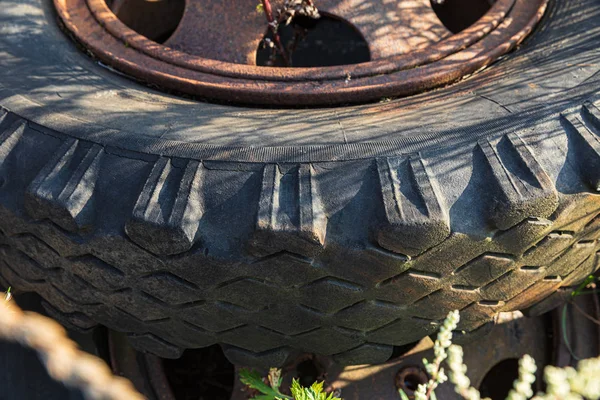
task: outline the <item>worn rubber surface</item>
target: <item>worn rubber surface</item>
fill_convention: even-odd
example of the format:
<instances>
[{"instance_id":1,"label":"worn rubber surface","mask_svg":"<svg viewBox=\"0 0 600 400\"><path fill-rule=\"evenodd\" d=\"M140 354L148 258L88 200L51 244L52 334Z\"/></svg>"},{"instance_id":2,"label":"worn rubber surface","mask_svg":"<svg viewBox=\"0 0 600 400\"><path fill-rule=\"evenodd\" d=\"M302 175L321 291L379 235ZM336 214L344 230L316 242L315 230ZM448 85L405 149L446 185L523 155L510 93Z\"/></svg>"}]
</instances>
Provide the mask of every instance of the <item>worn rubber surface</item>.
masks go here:
<instances>
[{"instance_id":1,"label":"worn rubber surface","mask_svg":"<svg viewBox=\"0 0 600 400\"><path fill-rule=\"evenodd\" d=\"M537 315L561 302L578 282L596 269L600 234L600 96L600 3L596 0L553 1L536 33L515 52L488 69L452 87L414 97L368 105L330 109L262 110L184 100L157 93L120 77L79 52L58 28L50 0L0 1L0 274L2 282L20 291L37 291L46 301L49 312L63 322L86 330L98 324L127 333L134 345L164 357L177 357L185 349L222 343L229 358L236 363L276 366L298 350L332 355L344 364L387 360L393 348L432 333L449 310L460 309L465 337L485 333L499 311L521 310Z\"/></svg>"}]
</instances>

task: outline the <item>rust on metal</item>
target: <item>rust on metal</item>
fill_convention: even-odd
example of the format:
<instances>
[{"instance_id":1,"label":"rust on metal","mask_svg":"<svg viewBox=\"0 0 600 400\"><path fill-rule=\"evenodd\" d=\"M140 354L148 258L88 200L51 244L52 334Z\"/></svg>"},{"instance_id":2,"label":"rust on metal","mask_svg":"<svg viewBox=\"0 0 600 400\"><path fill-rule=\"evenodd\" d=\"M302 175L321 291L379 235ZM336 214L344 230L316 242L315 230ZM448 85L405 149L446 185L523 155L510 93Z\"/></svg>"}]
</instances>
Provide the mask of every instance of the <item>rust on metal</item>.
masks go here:
<instances>
[{"instance_id":1,"label":"rust on metal","mask_svg":"<svg viewBox=\"0 0 600 400\"><path fill-rule=\"evenodd\" d=\"M256 2L248 2L246 11L244 2L229 0L210 1L188 0L180 23L169 39L163 44L152 41L129 28L113 13L104 0L53 0L59 15L68 30L101 61L133 77L171 90L228 102L290 106L358 103L390 97L406 96L453 82L488 65L520 43L532 30L543 14L548 0L497 0L486 14L468 28L453 35L439 21L426 0L381 1L369 2L358 0L320 0L319 9L350 21L361 33L370 47L371 61L358 64L328 67L300 68L259 67L255 65L255 51L266 30L264 17L255 11Z\"/></svg>"},{"instance_id":2,"label":"rust on metal","mask_svg":"<svg viewBox=\"0 0 600 400\"><path fill-rule=\"evenodd\" d=\"M401 390L410 397L413 396L419 384L425 384L428 382L429 378L427 374L421 367L413 365L409 365L401 368L396 375L395 380L395 385L397 389Z\"/></svg>"},{"instance_id":3,"label":"rust on metal","mask_svg":"<svg viewBox=\"0 0 600 400\"><path fill-rule=\"evenodd\" d=\"M255 65L256 61L256 50L265 33L266 28L264 15L255 11L255 2L245 1L218 0L209 2L201 1L189 1L178 28L164 45L183 52L207 58L235 63ZM434 13L427 0L412 0L395 2L379 1L369 2L366 8L364 0L319 0L319 12L331 15L341 16L360 31L369 44L372 59L380 59L427 47L451 35ZM283 0L272 1L274 8L282 8Z\"/></svg>"}]
</instances>

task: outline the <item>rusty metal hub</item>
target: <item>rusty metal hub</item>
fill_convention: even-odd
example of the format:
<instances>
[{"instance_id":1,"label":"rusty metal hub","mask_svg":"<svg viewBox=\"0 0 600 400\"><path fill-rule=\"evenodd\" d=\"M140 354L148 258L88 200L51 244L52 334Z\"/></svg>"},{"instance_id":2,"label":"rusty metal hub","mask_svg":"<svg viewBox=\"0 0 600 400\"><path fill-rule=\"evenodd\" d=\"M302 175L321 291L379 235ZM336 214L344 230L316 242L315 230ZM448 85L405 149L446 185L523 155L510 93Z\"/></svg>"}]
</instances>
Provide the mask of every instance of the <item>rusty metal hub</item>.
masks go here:
<instances>
[{"instance_id":1,"label":"rusty metal hub","mask_svg":"<svg viewBox=\"0 0 600 400\"><path fill-rule=\"evenodd\" d=\"M363 57L360 63L319 67L288 68L257 66L257 53L267 32L265 16L255 10L257 1L199 0L53 0L66 28L90 51L103 62L142 81L167 89L220 101L278 105L318 105L356 103L412 94L453 82L486 66L516 46L529 34L544 12L547 0L449 0L440 5L430 0L365 1L361 0L319 0L317 4L321 13L330 20L339 20L357 31L368 47L368 60ZM318 43L327 42L331 37L315 38ZM274 0L274 9L281 5L282 0ZM340 46L336 41L331 47Z\"/></svg>"}]
</instances>

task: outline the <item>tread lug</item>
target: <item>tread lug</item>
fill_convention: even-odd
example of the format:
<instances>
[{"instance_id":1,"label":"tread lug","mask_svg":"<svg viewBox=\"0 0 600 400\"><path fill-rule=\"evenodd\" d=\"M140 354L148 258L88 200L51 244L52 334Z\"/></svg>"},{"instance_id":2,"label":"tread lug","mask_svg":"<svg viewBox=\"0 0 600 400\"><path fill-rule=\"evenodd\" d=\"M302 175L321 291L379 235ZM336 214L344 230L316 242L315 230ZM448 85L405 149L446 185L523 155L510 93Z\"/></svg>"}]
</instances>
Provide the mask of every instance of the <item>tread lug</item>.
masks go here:
<instances>
[{"instance_id":1,"label":"tread lug","mask_svg":"<svg viewBox=\"0 0 600 400\"><path fill-rule=\"evenodd\" d=\"M275 164L269 164L264 167L262 185L259 201L256 225L256 230L250 242L250 251L259 256L265 256L285 250L297 254L313 256L322 250L325 238L326 228L326 220L319 192L316 185L315 172L311 165L304 164L282 171L282 167Z\"/></svg>"},{"instance_id":2,"label":"tread lug","mask_svg":"<svg viewBox=\"0 0 600 400\"><path fill-rule=\"evenodd\" d=\"M27 126L27 122L22 120L17 120L12 123L7 130L0 135L0 167L17 144L21 138ZM7 114L4 114L0 120L0 124L7 118Z\"/></svg>"},{"instance_id":3,"label":"tread lug","mask_svg":"<svg viewBox=\"0 0 600 400\"><path fill-rule=\"evenodd\" d=\"M490 222L497 228L503 230L509 229L529 217L540 217L544 218L550 216L558 206L558 195L551 180L523 140L516 133L510 133L495 143L485 140L479 142L478 147L485 157L486 163L491 174L495 190L494 205L491 211Z\"/></svg>"},{"instance_id":4,"label":"tread lug","mask_svg":"<svg viewBox=\"0 0 600 400\"><path fill-rule=\"evenodd\" d=\"M576 150L580 155L577 159L580 171L587 183L593 191L600 191L600 138L592 130L590 126L596 125L596 129L600 129L600 111L587 101L582 107L582 115L587 117L583 119L574 115L562 114L561 118L573 134L573 144Z\"/></svg>"},{"instance_id":5,"label":"tread lug","mask_svg":"<svg viewBox=\"0 0 600 400\"><path fill-rule=\"evenodd\" d=\"M192 248L196 239L196 235L204 210L204 204L201 191L205 172L202 163L190 159L181 177L174 175L174 168L168 158L161 157L156 162L139 196L132 215L125 228L127 234L134 242L153 253L160 255L170 255L182 253Z\"/></svg>"},{"instance_id":6,"label":"tread lug","mask_svg":"<svg viewBox=\"0 0 600 400\"><path fill-rule=\"evenodd\" d=\"M396 253L414 256L442 242L450 233L449 217L443 202L436 182L428 172L421 158L413 157L409 158L393 157L377 159L377 166L386 218L386 222L379 227L377 234L377 239L380 246Z\"/></svg>"},{"instance_id":7,"label":"tread lug","mask_svg":"<svg viewBox=\"0 0 600 400\"><path fill-rule=\"evenodd\" d=\"M54 156L39 173L29 187L25 195L25 205L29 215L36 219L49 219L64 229L70 231L80 231L88 228L93 223L95 216L93 200L94 189L99 175L101 162L104 152L101 146L94 144L88 149L82 149L80 141L73 139L68 139L59 149ZM82 158L77 157L83 152L84 154Z\"/></svg>"}]
</instances>

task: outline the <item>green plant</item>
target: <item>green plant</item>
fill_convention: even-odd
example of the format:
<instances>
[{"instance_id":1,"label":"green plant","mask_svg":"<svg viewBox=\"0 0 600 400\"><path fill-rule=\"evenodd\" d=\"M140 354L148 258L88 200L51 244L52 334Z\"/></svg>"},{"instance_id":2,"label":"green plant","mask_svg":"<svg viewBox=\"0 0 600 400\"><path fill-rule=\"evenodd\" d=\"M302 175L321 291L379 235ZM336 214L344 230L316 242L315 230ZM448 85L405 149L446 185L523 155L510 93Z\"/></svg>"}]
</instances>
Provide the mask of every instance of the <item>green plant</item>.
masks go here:
<instances>
[{"instance_id":1,"label":"green plant","mask_svg":"<svg viewBox=\"0 0 600 400\"><path fill-rule=\"evenodd\" d=\"M415 400L437 399L434 391L437 386L447 380L447 377L444 370L441 366L444 361L447 357L447 350L452 343L452 331L455 330L460 319L458 311L451 311L448 315L440 329L436 340L434 343L434 360L430 362L424 358L423 360L426 370L431 377L427 383L419 385L415 395Z\"/></svg>"},{"instance_id":2,"label":"green plant","mask_svg":"<svg viewBox=\"0 0 600 400\"><path fill-rule=\"evenodd\" d=\"M257 371L243 370L240 371L240 380L250 388L262 393L256 396L251 400L343 400L336 397L331 393L327 393L323 391L323 382L318 383L316 382L309 387L304 387L294 378L290 389L291 396L281 393L280 388L282 383L281 370L275 368L271 368L266 380Z\"/></svg>"},{"instance_id":3,"label":"green plant","mask_svg":"<svg viewBox=\"0 0 600 400\"><path fill-rule=\"evenodd\" d=\"M513 384L513 388L508 395L507 400L581 400L585 399L594 400L600 399L600 357L580 361L577 368L570 367L562 368L547 366L544 370L544 380L547 386L546 393L541 392L534 395L532 384L536 381L535 373L537 369L534 359L528 355L524 355L519 362L519 377ZM449 381L453 384L456 392L465 400L481 400L480 391L470 385L470 381L466 374L468 368L463 362L463 351L460 346L452 344L452 330L456 328L459 321L458 311L450 312L441 328L434 346L434 362L423 361L431 378L427 383L420 385L415 393L415 400L435 400L435 388L447 378L441 365L445 361L448 368ZM399 393L402 400L408 400L408 396L400 390Z\"/></svg>"}]
</instances>

